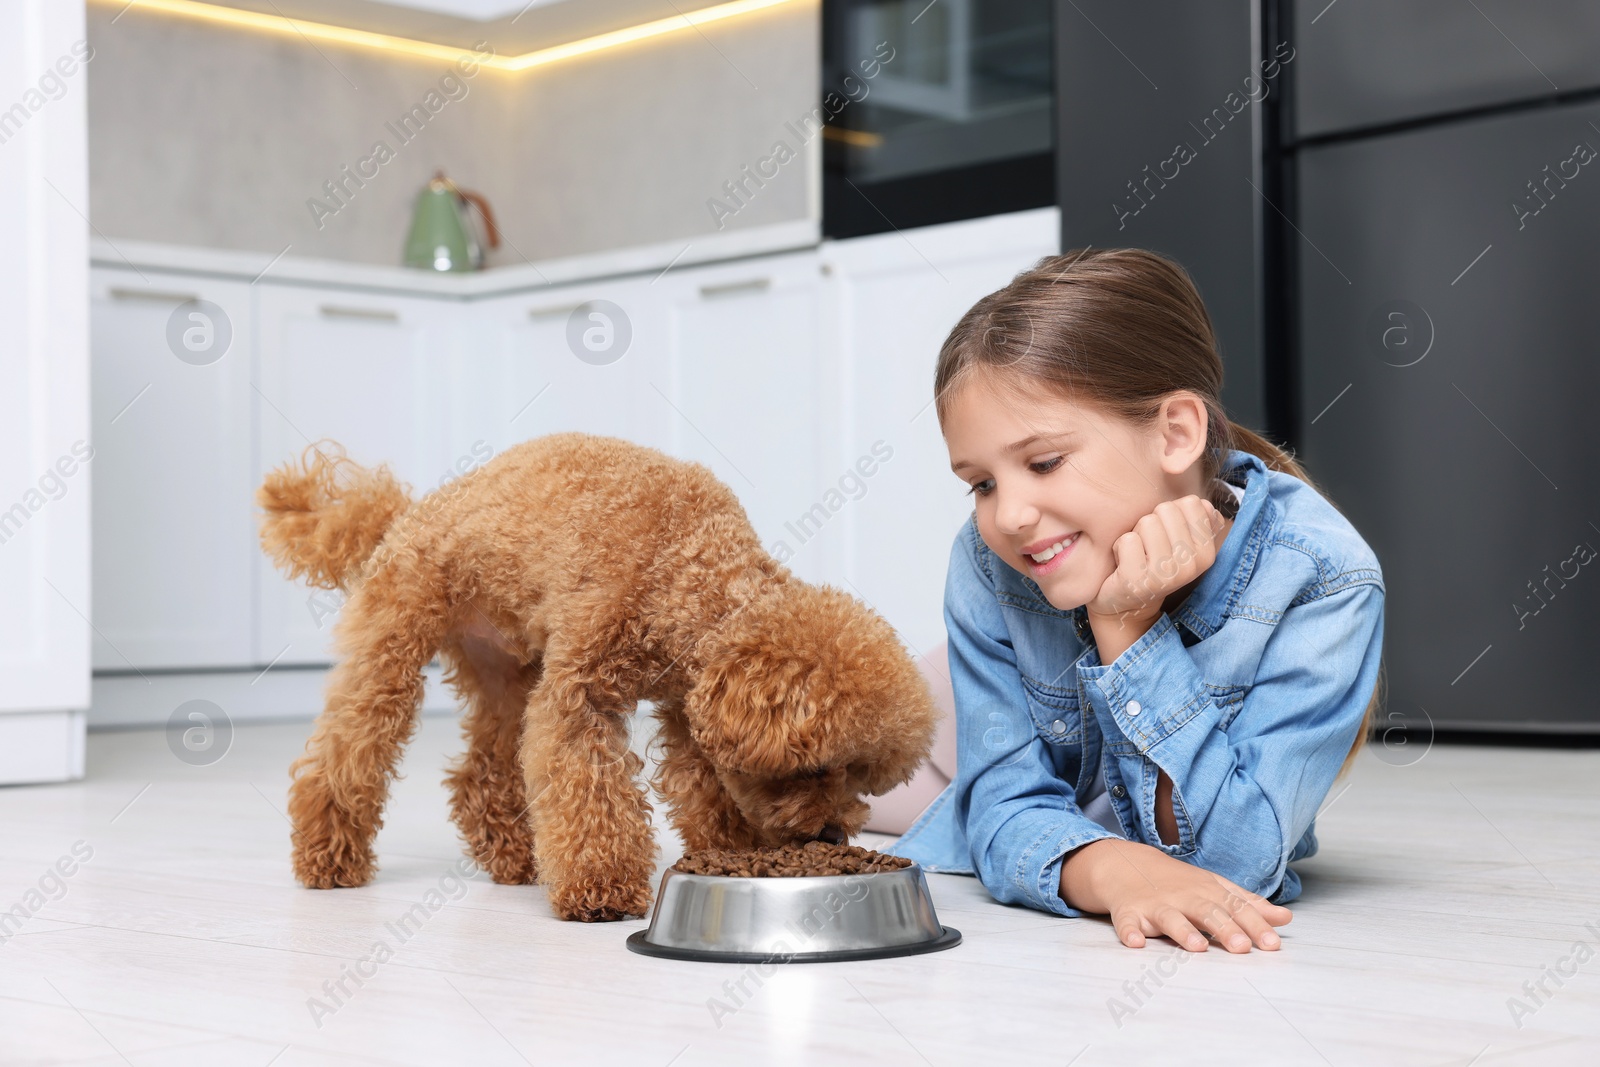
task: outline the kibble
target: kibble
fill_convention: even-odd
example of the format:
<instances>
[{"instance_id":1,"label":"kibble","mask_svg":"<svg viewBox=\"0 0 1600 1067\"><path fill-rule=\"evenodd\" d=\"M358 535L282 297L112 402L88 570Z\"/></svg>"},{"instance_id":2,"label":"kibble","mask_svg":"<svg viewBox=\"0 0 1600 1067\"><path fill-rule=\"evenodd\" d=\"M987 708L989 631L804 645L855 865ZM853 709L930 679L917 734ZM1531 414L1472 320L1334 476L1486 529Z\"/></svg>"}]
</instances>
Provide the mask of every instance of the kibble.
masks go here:
<instances>
[{"instance_id":1,"label":"kibble","mask_svg":"<svg viewBox=\"0 0 1600 1067\"><path fill-rule=\"evenodd\" d=\"M867 874L893 871L911 866L914 862L908 858L888 855L858 846L817 841L771 847L739 849L709 849L685 854L670 869L683 873L733 877L794 877Z\"/></svg>"}]
</instances>

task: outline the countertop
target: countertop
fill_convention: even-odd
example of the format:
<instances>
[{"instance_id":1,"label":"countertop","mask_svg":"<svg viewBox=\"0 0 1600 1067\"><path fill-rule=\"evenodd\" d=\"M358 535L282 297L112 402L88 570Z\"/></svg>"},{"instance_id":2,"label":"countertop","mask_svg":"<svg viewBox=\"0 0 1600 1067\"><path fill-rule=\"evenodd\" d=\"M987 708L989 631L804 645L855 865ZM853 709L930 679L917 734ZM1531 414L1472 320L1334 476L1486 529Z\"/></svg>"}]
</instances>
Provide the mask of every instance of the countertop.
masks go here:
<instances>
[{"instance_id":1,"label":"countertop","mask_svg":"<svg viewBox=\"0 0 1600 1067\"><path fill-rule=\"evenodd\" d=\"M820 224L815 220L803 220L574 256L538 260L468 273L437 273L410 268L294 256L292 244L279 254L172 245L95 235L90 241L90 261L93 266L136 268L275 283L392 292L449 299L466 300L602 278L661 272L673 267L710 263L815 247L820 243Z\"/></svg>"}]
</instances>

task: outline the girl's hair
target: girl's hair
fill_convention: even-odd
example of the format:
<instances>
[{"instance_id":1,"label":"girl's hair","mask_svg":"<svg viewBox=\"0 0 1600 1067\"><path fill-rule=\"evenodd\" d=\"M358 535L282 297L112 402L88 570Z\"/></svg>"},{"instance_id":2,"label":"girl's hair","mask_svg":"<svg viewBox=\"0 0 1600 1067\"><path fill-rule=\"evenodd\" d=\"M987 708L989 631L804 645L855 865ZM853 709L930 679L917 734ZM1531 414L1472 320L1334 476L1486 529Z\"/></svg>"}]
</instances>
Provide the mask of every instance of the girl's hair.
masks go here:
<instances>
[{"instance_id":1,"label":"girl's hair","mask_svg":"<svg viewBox=\"0 0 1600 1067\"><path fill-rule=\"evenodd\" d=\"M963 315L940 348L934 383L936 413L942 427L957 391L980 374L985 383L1022 399L1042 393L1070 398L1142 427L1152 425L1164 400L1176 390L1189 390L1200 398L1208 412L1207 444L1201 471L1214 505L1231 516L1235 499L1217 480L1229 449L1256 454L1269 469L1293 475L1333 503L1288 451L1228 418L1220 399L1224 370L1210 318L1191 278L1177 262L1152 251L1128 248L1079 250L1043 258L1003 288L982 298ZM1338 773L1342 778L1367 739L1381 701L1382 671L1356 737Z\"/></svg>"}]
</instances>

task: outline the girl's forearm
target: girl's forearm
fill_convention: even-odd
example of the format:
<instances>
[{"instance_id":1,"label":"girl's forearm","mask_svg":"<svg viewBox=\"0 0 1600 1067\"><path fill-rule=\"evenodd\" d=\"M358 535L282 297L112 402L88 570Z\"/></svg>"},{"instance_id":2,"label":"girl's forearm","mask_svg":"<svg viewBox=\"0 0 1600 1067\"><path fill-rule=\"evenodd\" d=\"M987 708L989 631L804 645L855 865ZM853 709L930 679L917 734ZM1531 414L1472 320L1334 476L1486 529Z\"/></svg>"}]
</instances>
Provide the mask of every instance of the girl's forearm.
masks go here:
<instances>
[{"instance_id":1,"label":"girl's forearm","mask_svg":"<svg viewBox=\"0 0 1600 1067\"><path fill-rule=\"evenodd\" d=\"M1088 618L1101 664L1110 664L1153 627L1161 614L1145 617L1123 616L1099 616L1091 613ZM1177 843L1179 837L1172 805L1173 782L1163 769L1159 774L1155 802L1156 825L1160 841L1169 845Z\"/></svg>"},{"instance_id":2,"label":"girl's forearm","mask_svg":"<svg viewBox=\"0 0 1600 1067\"><path fill-rule=\"evenodd\" d=\"M1082 846L1067 855L1062 865L1058 890L1060 898L1071 907L1093 914L1109 914L1110 902L1104 899L1094 878L1095 868L1107 859L1107 853L1116 848L1119 841L1113 838L1102 838Z\"/></svg>"},{"instance_id":3,"label":"girl's forearm","mask_svg":"<svg viewBox=\"0 0 1600 1067\"><path fill-rule=\"evenodd\" d=\"M1104 616L1088 613L1088 620L1095 643L1099 662L1104 665L1110 665L1140 638L1152 628L1161 615L1159 611L1155 614L1147 616L1122 615Z\"/></svg>"}]
</instances>

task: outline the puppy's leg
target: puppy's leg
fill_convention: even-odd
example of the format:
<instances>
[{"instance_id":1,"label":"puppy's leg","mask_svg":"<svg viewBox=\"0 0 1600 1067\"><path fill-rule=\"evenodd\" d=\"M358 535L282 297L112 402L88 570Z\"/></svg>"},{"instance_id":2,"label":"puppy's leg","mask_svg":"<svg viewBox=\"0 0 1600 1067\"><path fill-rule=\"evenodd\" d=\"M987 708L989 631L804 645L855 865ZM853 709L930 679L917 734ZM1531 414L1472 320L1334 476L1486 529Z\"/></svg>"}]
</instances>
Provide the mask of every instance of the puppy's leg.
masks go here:
<instances>
[{"instance_id":1,"label":"puppy's leg","mask_svg":"<svg viewBox=\"0 0 1600 1067\"><path fill-rule=\"evenodd\" d=\"M660 724L657 738L663 750L653 784L666 802L670 820L687 850L692 852L710 848L747 848L761 844L759 834L739 810L717 777L715 770L691 737L679 699L659 701L655 714Z\"/></svg>"},{"instance_id":2,"label":"puppy's leg","mask_svg":"<svg viewBox=\"0 0 1600 1067\"><path fill-rule=\"evenodd\" d=\"M523 766L526 777L538 869L554 911L561 918L591 922L646 915L649 907L657 847L649 819L651 808L643 784L636 780L644 761L629 748L628 715L633 713L632 702L605 682L611 673L576 664L552 645L546 652L543 678L530 694L523 740Z\"/></svg>"},{"instance_id":3,"label":"puppy's leg","mask_svg":"<svg viewBox=\"0 0 1600 1067\"><path fill-rule=\"evenodd\" d=\"M445 650L452 667L445 679L467 705L461 722L468 749L452 762L445 780L451 792L451 813L476 863L499 884L533 884L537 878L531 826L527 813L520 750L524 711L529 693L541 675L539 658L522 667L510 655L470 637Z\"/></svg>"},{"instance_id":4,"label":"puppy's leg","mask_svg":"<svg viewBox=\"0 0 1600 1067\"><path fill-rule=\"evenodd\" d=\"M305 887L324 888L366 885L377 866L372 842L382 824L382 808L401 753L414 731L424 686L423 666L431 659L443 635L439 612L431 610L436 597L427 577L416 570L414 563L394 563L362 584L347 602L334 634L341 658L330 674L325 705L302 755L291 764L289 800L294 874Z\"/></svg>"}]
</instances>

